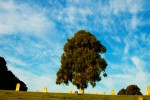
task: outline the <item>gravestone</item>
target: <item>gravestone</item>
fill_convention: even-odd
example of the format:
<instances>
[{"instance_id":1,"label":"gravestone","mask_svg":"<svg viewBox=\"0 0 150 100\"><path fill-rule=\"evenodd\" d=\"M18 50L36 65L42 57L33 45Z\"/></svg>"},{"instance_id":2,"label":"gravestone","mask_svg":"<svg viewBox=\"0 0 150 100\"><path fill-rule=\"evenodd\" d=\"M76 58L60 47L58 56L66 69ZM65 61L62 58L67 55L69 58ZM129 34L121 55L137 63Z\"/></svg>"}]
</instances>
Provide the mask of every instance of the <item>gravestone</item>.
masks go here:
<instances>
[{"instance_id":1,"label":"gravestone","mask_svg":"<svg viewBox=\"0 0 150 100\"><path fill-rule=\"evenodd\" d=\"M78 95L78 91L75 91L75 94Z\"/></svg>"},{"instance_id":2,"label":"gravestone","mask_svg":"<svg viewBox=\"0 0 150 100\"><path fill-rule=\"evenodd\" d=\"M106 92L103 92L102 95L106 95Z\"/></svg>"},{"instance_id":3,"label":"gravestone","mask_svg":"<svg viewBox=\"0 0 150 100\"><path fill-rule=\"evenodd\" d=\"M44 89L44 93L47 93L47 88L45 87Z\"/></svg>"},{"instance_id":4,"label":"gravestone","mask_svg":"<svg viewBox=\"0 0 150 100\"><path fill-rule=\"evenodd\" d=\"M115 95L115 91L113 89L111 92L111 95Z\"/></svg>"},{"instance_id":5,"label":"gravestone","mask_svg":"<svg viewBox=\"0 0 150 100\"><path fill-rule=\"evenodd\" d=\"M94 93L97 94L98 94L98 92Z\"/></svg>"},{"instance_id":6,"label":"gravestone","mask_svg":"<svg viewBox=\"0 0 150 100\"><path fill-rule=\"evenodd\" d=\"M143 96L138 96L138 100L143 100Z\"/></svg>"},{"instance_id":7,"label":"gravestone","mask_svg":"<svg viewBox=\"0 0 150 100\"><path fill-rule=\"evenodd\" d=\"M83 94L84 94L84 89L81 89L80 93Z\"/></svg>"},{"instance_id":8,"label":"gravestone","mask_svg":"<svg viewBox=\"0 0 150 100\"><path fill-rule=\"evenodd\" d=\"M68 90L68 93L72 93L72 90Z\"/></svg>"},{"instance_id":9,"label":"gravestone","mask_svg":"<svg viewBox=\"0 0 150 100\"><path fill-rule=\"evenodd\" d=\"M148 86L147 89L147 95L150 95L150 86Z\"/></svg>"},{"instance_id":10,"label":"gravestone","mask_svg":"<svg viewBox=\"0 0 150 100\"><path fill-rule=\"evenodd\" d=\"M20 83L17 83L16 86L16 91L19 91L20 89Z\"/></svg>"}]
</instances>

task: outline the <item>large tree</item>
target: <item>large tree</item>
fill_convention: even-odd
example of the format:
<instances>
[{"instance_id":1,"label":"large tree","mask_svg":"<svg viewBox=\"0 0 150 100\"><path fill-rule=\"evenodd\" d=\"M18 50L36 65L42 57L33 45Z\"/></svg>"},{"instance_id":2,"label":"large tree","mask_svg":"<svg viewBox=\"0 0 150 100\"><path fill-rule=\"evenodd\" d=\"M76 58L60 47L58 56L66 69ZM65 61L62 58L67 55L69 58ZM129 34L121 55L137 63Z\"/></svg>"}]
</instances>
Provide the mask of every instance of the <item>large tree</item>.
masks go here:
<instances>
[{"instance_id":1,"label":"large tree","mask_svg":"<svg viewBox=\"0 0 150 100\"><path fill-rule=\"evenodd\" d=\"M4 58L2 57L0 57L0 90L15 90L16 88L16 84L19 83L20 83L20 91L27 91L27 88L25 83L21 81L9 70L8 69L6 65L6 62Z\"/></svg>"},{"instance_id":2,"label":"large tree","mask_svg":"<svg viewBox=\"0 0 150 100\"><path fill-rule=\"evenodd\" d=\"M61 61L61 68L58 70L57 75L56 84L66 83L64 84L68 85L69 83L69 81L79 89L81 89L83 90L88 87L88 83L89 83L94 87L96 86L96 82L100 81L101 79L100 73L101 74L102 72L104 77L108 76L107 75L105 72L106 66L107 66L107 62L101 56L101 54L105 53L106 51L105 45L104 47L99 40L97 40L95 36L89 32L84 31L86 30L81 30L77 32L76 32L72 38L68 39L67 38L67 42L64 46L64 53L62 54Z\"/></svg>"}]
</instances>

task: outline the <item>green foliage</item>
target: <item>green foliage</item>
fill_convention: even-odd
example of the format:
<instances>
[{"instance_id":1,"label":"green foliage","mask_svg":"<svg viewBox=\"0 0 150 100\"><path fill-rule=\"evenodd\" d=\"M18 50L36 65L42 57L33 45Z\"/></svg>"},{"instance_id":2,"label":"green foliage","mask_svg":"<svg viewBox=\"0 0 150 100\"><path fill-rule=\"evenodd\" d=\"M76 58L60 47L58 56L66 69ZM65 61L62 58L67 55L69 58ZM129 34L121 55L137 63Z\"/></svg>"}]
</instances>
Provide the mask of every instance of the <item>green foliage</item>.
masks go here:
<instances>
[{"instance_id":1,"label":"green foliage","mask_svg":"<svg viewBox=\"0 0 150 100\"><path fill-rule=\"evenodd\" d=\"M121 95L142 95L141 91L140 93L140 88L136 85L129 85L126 89L122 89L116 94Z\"/></svg>"},{"instance_id":2,"label":"green foliage","mask_svg":"<svg viewBox=\"0 0 150 100\"><path fill-rule=\"evenodd\" d=\"M67 39L67 43L64 46L64 53L62 54L61 61L61 67L57 73L56 85L57 84L65 83L67 86L69 83L69 81L79 89L84 89L88 87L88 83L89 83L94 87L96 86L96 82L100 81L101 79L100 75L102 71L105 78L107 75L105 72L106 67L107 65L107 61L106 63L105 59L101 58L101 54L105 53L106 52L106 48L96 39L94 35L93 35L89 32L83 31L85 30L81 30L76 33L73 35L75 36L70 39Z\"/></svg>"}]
</instances>

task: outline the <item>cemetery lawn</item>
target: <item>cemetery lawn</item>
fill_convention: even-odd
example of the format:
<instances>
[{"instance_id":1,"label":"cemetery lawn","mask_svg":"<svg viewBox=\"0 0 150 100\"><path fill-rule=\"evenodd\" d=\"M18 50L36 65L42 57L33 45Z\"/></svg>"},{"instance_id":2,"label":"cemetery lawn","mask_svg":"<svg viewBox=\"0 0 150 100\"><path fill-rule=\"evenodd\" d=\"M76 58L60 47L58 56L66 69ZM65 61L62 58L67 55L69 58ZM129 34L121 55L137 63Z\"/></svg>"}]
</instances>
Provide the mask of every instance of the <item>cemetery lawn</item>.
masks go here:
<instances>
[{"instance_id":1,"label":"cemetery lawn","mask_svg":"<svg viewBox=\"0 0 150 100\"><path fill-rule=\"evenodd\" d=\"M0 90L0 100L138 100L139 95L138 97L137 95L135 96L131 96L127 95L129 96L123 95L124 96L112 95L108 95L92 94L77 94L71 93L73 94L63 93L54 93L50 92L46 93L40 92L28 92L16 91ZM150 96L143 96L143 100L150 100ZM141 100L140 98L139 100Z\"/></svg>"}]
</instances>

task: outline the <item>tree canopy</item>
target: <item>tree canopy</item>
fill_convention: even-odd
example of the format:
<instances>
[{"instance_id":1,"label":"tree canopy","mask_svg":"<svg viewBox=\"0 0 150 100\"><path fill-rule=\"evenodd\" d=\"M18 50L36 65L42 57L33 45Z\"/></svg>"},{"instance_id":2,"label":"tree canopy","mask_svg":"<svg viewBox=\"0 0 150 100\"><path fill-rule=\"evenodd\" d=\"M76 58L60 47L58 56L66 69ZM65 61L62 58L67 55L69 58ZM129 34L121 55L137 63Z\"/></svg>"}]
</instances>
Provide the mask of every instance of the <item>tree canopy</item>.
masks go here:
<instances>
[{"instance_id":1,"label":"tree canopy","mask_svg":"<svg viewBox=\"0 0 150 100\"><path fill-rule=\"evenodd\" d=\"M79 89L84 89L88 87L88 83L89 83L94 87L96 86L96 82L100 81L101 79L101 78L100 74L103 73L103 76L106 77L107 75L105 72L106 66L107 68L107 63L104 58L101 57L101 54L105 53L106 51L105 45L104 47L99 40L97 40L95 36L89 32L86 32L85 30L81 30L77 32L76 32L72 38L68 39L67 38L67 42L64 46L64 52L61 57L61 66L57 73L56 85L57 84L65 83L67 86L69 83L69 81Z\"/></svg>"},{"instance_id":2,"label":"tree canopy","mask_svg":"<svg viewBox=\"0 0 150 100\"><path fill-rule=\"evenodd\" d=\"M0 57L0 90L15 90L16 88L16 84L19 83L20 83L20 91L27 91L27 88L25 83L21 81L10 71L8 69L6 65L6 62L4 58L2 57Z\"/></svg>"},{"instance_id":3,"label":"tree canopy","mask_svg":"<svg viewBox=\"0 0 150 100\"><path fill-rule=\"evenodd\" d=\"M121 95L142 95L141 91L140 93L140 88L136 85L129 85L126 89L122 89L116 94Z\"/></svg>"}]
</instances>

